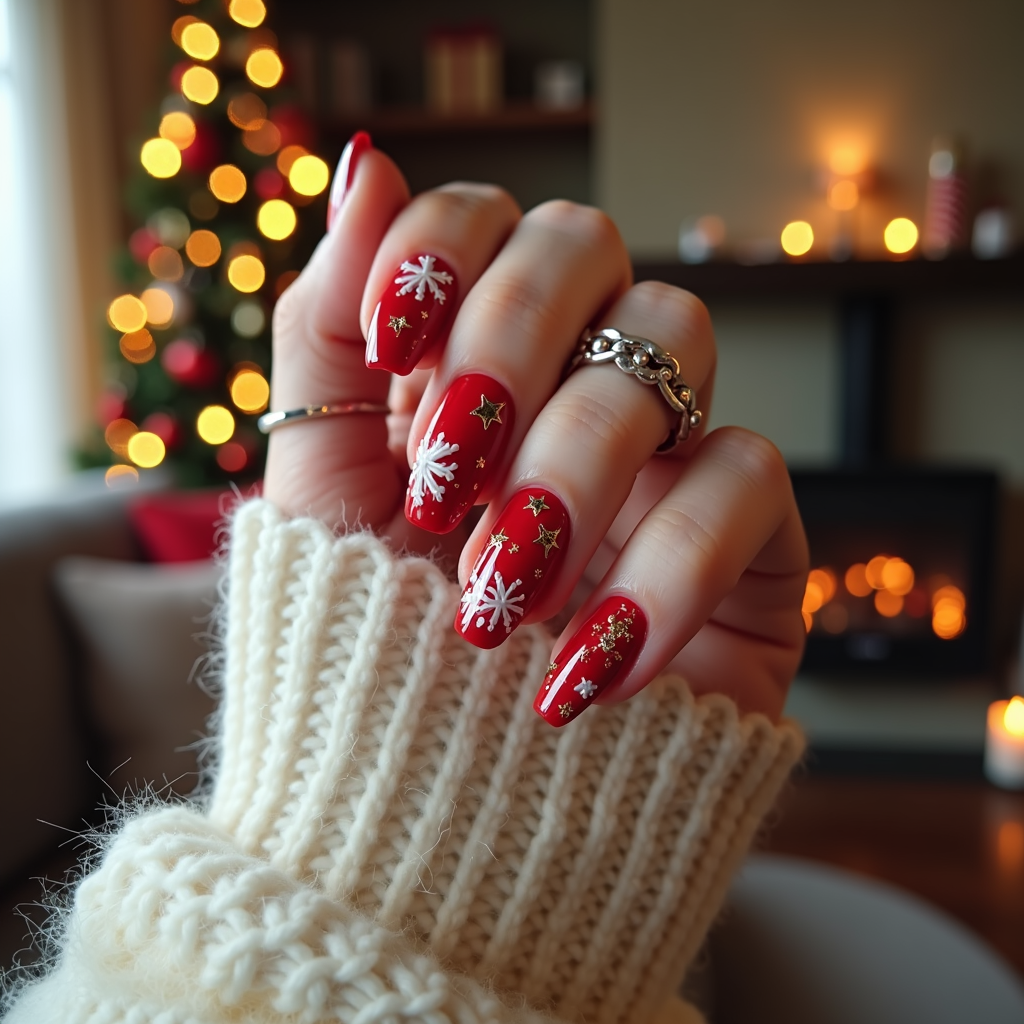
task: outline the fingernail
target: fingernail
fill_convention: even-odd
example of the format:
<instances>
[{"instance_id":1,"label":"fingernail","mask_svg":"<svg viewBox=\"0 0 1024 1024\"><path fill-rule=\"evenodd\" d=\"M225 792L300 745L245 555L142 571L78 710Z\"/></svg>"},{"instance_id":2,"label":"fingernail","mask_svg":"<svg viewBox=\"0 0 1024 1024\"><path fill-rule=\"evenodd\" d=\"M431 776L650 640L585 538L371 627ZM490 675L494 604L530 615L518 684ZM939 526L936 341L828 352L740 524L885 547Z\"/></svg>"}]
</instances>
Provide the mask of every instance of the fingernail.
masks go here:
<instances>
[{"instance_id":1,"label":"fingernail","mask_svg":"<svg viewBox=\"0 0 1024 1024\"><path fill-rule=\"evenodd\" d=\"M405 375L412 371L430 342L436 338L444 326L456 292L455 278L450 266L438 257L427 254L417 254L402 263L390 280L374 311L367 336L366 366Z\"/></svg>"},{"instance_id":2,"label":"fingernail","mask_svg":"<svg viewBox=\"0 0 1024 1024\"><path fill-rule=\"evenodd\" d=\"M345 146L335 172L330 194L327 218L327 230L329 231L350 189L357 165L362 155L373 146L371 137L366 131L357 131Z\"/></svg>"},{"instance_id":3,"label":"fingernail","mask_svg":"<svg viewBox=\"0 0 1024 1024\"><path fill-rule=\"evenodd\" d=\"M556 656L535 699L534 708L549 724L558 727L567 724L593 703L596 698L627 675L644 643L647 631L647 620L641 609L629 598L615 596L605 600Z\"/></svg>"},{"instance_id":4,"label":"fingernail","mask_svg":"<svg viewBox=\"0 0 1024 1024\"><path fill-rule=\"evenodd\" d=\"M562 502L548 490L536 486L518 492L499 515L492 527L488 541L477 560L461 599L455 622L456 631L475 646L490 649L502 643L528 612L558 569L569 546L570 518Z\"/></svg>"},{"instance_id":5,"label":"fingernail","mask_svg":"<svg viewBox=\"0 0 1024 1024\"><path fill-rule=\"evenodd\" d=\"M408 486L405 511L410 522L434 533L443 534L455 528L473 506L498 460L504 440L510 432L514 419L513 403L509 392L491 377L480 374L467 374L455 380L446 393L418 447Z\"/></svg>"}]
</instances>

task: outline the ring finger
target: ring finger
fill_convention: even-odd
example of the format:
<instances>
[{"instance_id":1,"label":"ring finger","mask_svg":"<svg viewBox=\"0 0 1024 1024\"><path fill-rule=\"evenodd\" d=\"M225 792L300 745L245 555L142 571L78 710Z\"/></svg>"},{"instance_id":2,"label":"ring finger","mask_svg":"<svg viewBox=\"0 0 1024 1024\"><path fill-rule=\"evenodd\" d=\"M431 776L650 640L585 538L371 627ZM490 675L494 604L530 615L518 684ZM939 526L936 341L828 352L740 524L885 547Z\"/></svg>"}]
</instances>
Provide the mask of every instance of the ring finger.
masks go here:
<instances>
[{"instance_id":1,"label":"ring finger","mask_svg":"<svg viewBox=\"0 0 1024 1024\"><path fill-rule=\"evenodd\" d=\"M463 552L462 578L467 580L455 627L464 637L480 647L495 647L522 621L547 618L563 606L632 489L636 477L678 420L656 387L646 387L633 376L608 365L582 367L564 382L539 414L522 443L496 497ZM683 368L687 381L698 392L714 373L715 351L709 318L702 304L688 293L663 285L647 283L632 287L610 310L604 320L627 334L649 338L673 355Z\"/></svg>"}]
</instances>

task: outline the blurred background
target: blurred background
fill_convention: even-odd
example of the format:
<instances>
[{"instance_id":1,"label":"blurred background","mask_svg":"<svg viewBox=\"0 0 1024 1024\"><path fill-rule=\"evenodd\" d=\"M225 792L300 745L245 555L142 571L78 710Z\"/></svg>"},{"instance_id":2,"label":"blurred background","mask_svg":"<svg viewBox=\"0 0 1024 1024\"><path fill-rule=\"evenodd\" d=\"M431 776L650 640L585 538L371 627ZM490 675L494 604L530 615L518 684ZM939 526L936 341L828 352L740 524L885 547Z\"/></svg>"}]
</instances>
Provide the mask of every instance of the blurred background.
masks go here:
<instances>
[{"instance_id":1,"label":"blurred background","mask_svg":"<svg viewBox=\"0 0 1024 1024\"><path fill-rule=\"evenodd\" d=\"M0 505L12 511L112 499L120 540L44 543L32 564L42 609L58 572L62 620L101 677L127 620L92 621L90 579L59 565L68 555L99 555L135 565L207 564L223 492L258 480L265 444L254 426L268 399L270 313L322 234L330 176L347 138L361 127L402 166L415 192L457 177L500 182L526 207L556 196L599 205L618 222L638 274L688 286L711 307L721 357L711 425L740 424L771 437L789 462L815 560L804 603L809 649L789 707L807 726L813 757L773 840L776 849L822 858L915 889L985 934L1018 968L1024 968L1024 804L1024 703L1019 652L1024 588L1024 76L1024 6L1016 0L864 0L856 5L738 0L539 0L370 4L290 0L0 0ZM33 829L4 862L12 877L53 839ZM88 784L69 797L53 770L54 821L82 803ZM102 706L86 747L109 726L109 697L83 686ZM185 645L174 663L189 667L198 652ZM49 696L23 714L45 714Z\"/></svg>"}]
</instances>

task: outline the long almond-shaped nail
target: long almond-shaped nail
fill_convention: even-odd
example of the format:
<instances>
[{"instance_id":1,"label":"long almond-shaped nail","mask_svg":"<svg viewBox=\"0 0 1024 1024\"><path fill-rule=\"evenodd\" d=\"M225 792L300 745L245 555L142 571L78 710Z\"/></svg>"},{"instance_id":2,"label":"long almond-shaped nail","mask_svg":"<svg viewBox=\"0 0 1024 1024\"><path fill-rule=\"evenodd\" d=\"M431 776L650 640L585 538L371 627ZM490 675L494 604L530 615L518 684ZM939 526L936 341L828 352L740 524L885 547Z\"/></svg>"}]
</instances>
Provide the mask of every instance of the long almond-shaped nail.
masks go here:
<instances>
[{"instance_id":1,"label":"long almond-shaped nail","mask_svg":"<svg viewBox=\"0 0 1024 1024\"><path fill-rule=\"evenodd\" d=\"M428 346L444 328L456 293L455 277L450 266L437 256L426 254L416 254L403 262L391 277L373 313L367 335L366 366L405 375L412 371Z\"/></svg>"},{"instance_id":2,"label":"long almond-shaped nail","mask_svg":"<svg viewBox=\"0 0 1024 1024\"><path fill-rule=\"evenodd\" d=\"M627 597L613 596L605 600L559 652L551 664L535 700L534 709L550 724L557 727L564 725L579 715L601 694L628 674L646 638L647 620L640 607Z\"/></svg>"},{"instance_id":3,"label":"long almond-shaped nail","mask_svg":"<svg viewBox=\"0 0 1024 1024\"><path fill-rule=\"evenodd\" d=\"M570 518L562 502L546 488L536 487L522 490L516 494L494 522L488 541L477 560L461 599L454 627L467 640L480 648L491 649L502 643L528 612L559 567L569 546Z\"/></svg>"},{"instance_id":4,"label":"long almond-shaped nail","mask_svg":"<svg viewBox=\"0 0 1024 1024\"><path fill-rule=\"evenodd\" d=\"M327 217L327 227L329 231L351 187L357 165L362 155L373 146L371 136L366 131L357 131L345 146L336 169L331 189Z\"/></svg>"},{"instance_id":5,"label":"long almond-shaped nail","mask_svg":"<svg viewBox=\"0 0 1024 1024\"><path fill-rule=\"evenodd\" d=\"M481 374L468 374L456 379L448 389L419 444L409 480L405 511L410 522L434 533L443 534L455 528L473 506L497 462L514 420L513 401L507 390L491 377Z\"/></svg>"}]
</instances>

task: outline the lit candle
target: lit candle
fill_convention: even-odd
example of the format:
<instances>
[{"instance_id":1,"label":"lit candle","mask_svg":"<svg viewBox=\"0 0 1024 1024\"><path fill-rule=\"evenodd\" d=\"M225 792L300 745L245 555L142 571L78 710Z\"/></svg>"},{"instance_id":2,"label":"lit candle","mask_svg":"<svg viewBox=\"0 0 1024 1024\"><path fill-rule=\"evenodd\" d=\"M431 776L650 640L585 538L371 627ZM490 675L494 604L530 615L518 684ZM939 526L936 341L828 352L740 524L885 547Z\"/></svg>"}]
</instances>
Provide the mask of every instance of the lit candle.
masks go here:
<instances>
[{"instance_id":1,"label":"lit candle","mask_svg":"<svg viewBox=\"0 0 1024 1024\"><path fill-rule=\"evenodd\" d=\"M1013 789L1024 789L1024 698L1015 695L1011 700L996 701L990 704L988 711L985 756L985 772L990 781L1004 788Z\"/></svg>"}]
</instances>

